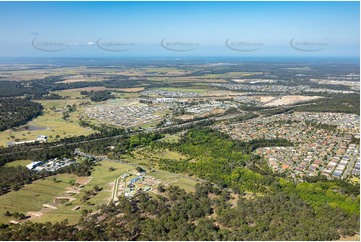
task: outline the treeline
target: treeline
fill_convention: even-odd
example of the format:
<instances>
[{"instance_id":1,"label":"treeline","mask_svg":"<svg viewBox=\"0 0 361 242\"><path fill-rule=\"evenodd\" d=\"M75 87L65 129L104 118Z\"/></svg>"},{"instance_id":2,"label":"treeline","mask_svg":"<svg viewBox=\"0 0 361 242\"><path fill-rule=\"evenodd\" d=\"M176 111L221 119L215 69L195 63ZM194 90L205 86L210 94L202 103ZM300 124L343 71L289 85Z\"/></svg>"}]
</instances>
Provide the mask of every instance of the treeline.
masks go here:
<instances>
[{"instance_id":1,"label":"treeline","mask_svg":"<svg viewBox=\"0 0 361 242\"><path fill-rule=\"evenodd\" d=\"M44 143L26 144L14 146L6 148L0 148L0 166L4 165L5 163L17 160L27 159L36 160L42 160L56 157L60 157L64 155L71 155L74 151L74 149L87 144L92 145L95 147L104 143L109 140L113 140L115 136L119 136L123 135L126 136L126 131L123 129L103 125L99 126L93 126L98 132L85 136L84 135L60 139L59 141L49 142Z\"/></svg>"},{"instance_id":2,"label":"treeline","mask_svg":"<svg viewBox=\"0 0 361 242\"><path fill-rule=\"evenodd\" d=\"M29 184L36 180L53 175L64 173L71 173L80 176L90 176L92 171L95 164L95 160L91 158L87 158L83 160L57 170L52 172L48 171L42 171L38 172L31 170L24 166L18 166L14 167L10 166L9 167L5 166L0 166L0 195L4 194L11 191L11 190L16 191L22 188L24 185Z\"/></svg>"},{"instance_id":3,"label":"treeline","mask_svg":"<svg viewBox=\"0 0 361 242\"><path fill-rule=\"evenodd\" d=\"M80 91L81 95L84 95L90 98L91 101L97 102L106 101L106 100L115 98L115 96L111 94L111 91L103 90L105 91L89 91L91 92L85 91Z\"/></svg>"},{"instance_id":4,"label":"treeline","mask_svg":"<svg viewBox=\"0 0 361 242\"><path fill-rule=\"evenodd\" d=\"M308 126L312 126L316 129L320 129L332 131L332 130L336 130L337 129L337 125L333 125L322 123L318 123L309 121L305 121L306 125Z\"/></svg>"},{"instance_id":5,"label":"treeline","mask_svg":"<svg viewBox=\"0 0 361 242\"><path fill-rule=\"evenodd\" d=\"M185 134L179 141L179 143L171 143L157 142L152 144L152 148L165 148L179 152L188 156L189 160L177 161L164 159L159 162L161 168L174 172L181 172L192 173L199 177L213 182L222 187L231 187L238 191L242 187L243 190L251 190L257 192L266 192L269 188L269 184L273 181L273 177L270 175L259 177L257 173L247 169L247 174L253 182L245 183L241 180L235 178L240 175L245 167L250 168L257 172L261 169L267 169L266 163L261 160L259 156L255 156L251 152L258 147L267 146L292 145L286 140L281 139L269 140L257 140L250 142L242 142L230 139L229 135L207 128L200 128L198 129L192 129ZM192 159L198 162L187 162Z\"/></svg>"},{"instance_id":6,"label":"treeline","mask_svg":"<svg viewBox=\"0 0 361 242\"><path fill-rule=\"evenodd\" d=\"M31 183L35 172L30 170L25 167L21 166L16 166L18 167L0 167L0 195L2 195L10 191L11 190L19 190L23 185Z\"/></svg>"},{"instance_id":7,"label":"treeline","mask_svg":"<svg viewBox=\"0 0 361 242\"><path fill-rule=\"evenodd\" d=\"M360 115L360 94L354 93L356 94L332 94L326 96L326 98L314 101L314 103L305 105L301 105L293 108L294 111L307 112L326 112L349 113L354 113Z\"/></svg>"},{"instance_id":8,"label":"treeline","mask_svg":"<svg viewBox=\"0 0 361 242\"><path fill-rule=\"evenodd\" d=\"M359 190L358 186L337 180L329 181L324 177L308 178L305 182L298 184L284 179L286 175L274 173L270 171L266 163L260 159L260 157L252 153L257 147L272 146L285 146L293 144L284 139L266 140L255 140L248 142L243 142L230 139L228 135L209 129L193 129L186 133L179 141L179 143L170 143L156 142L152 144L153 149L165 148L185 154L188 158L180 161L168 159L162 159L158 162L160 168L174 172L193 174L216 184L221 187L228 187L239 194L245 191L255 192L265 194L276 194L280 192L285 192L291 195L297 196L315 208L318 208L326 204L339 208L349 213L355 214L359 214Z\"/></svg>"},{"instance_id":9,"label":"treeline","mask_svg":"<svg viewBox=\"0 0 361 242\"><path fill-rule=\"evenodd\" d=\"M265 109L261 111L260 112L266 116L266 117L280 114L287 113L291 113L293 112L293 108L289 107L288 108L286 107L280 107L282 108L278 108L272 109L274 108L269 109Z\"/></svg>"},{"instance_id":10,"label":"treeline","mask_svg":"<svg viewBox=\"0 0 361 242\"><path fill-rule=\"evenodd\" d=\"M47 100L59 100L64 99L64 97L58 94L54 93L50 93L46 95L44 95L43 94L42 99Z\"/></svg>"},{"instance_id":11,"label":"treeline","mask_svg":"<svg viewBox=\"0 0 361 242\"><path fill-rule=\"evenodd\" d=\"M212 125L216 122L215 120L207 119L206 120L202 120L189 123L186 123L170 127L159 128L159 131L160 129L162 133L168 133L172 134L194 128L201 128Z\"/></svg>"},{"instance_id":12,"label":"treeline","mask_svg":"<svg viewBox=\"0 0 361 242\"><path fill-rule=\"evenodd\" d=\"M27 99L23 98L24 99L18 98L9 98L1 99L0 97L0 131L25 124L32 119L42 113L43 108L41 104L33 102ZM0 86L1 88L1 83Z\"/></svg>"},{"instance_id":13,"label":"treeline","mask_svg":"<svg viewBox=\"0 0 361 242\"><path fill-rule=\"evenodd\" d=\"M140 133L134 135L124 136L117 138L109 139L100 141L82 143L82 144L78 146L84 152L93 154L98 155L107 155L111 158L117 159L123 154L129 153L131 151L135 148L139 146L146 145L150 144L153 141L161 138L164 136L157 133Z\"/></svg>"},{"instance_id":14,"label":"treeline","mask_svg":"<svg viewBox=\"0 0 361 242\"><path fill-rule=\"evenodd\" d=\"M234 118L229 119L228 118L226 122L229 124L231 124L233 122L242 122L246 120L252 119L258 117L259 117L259 115L255 113L249 112L251 113L247 113L244 115L238 116Z\"/></svg>"},{"instance_id":15,"label":"treeline","mask_svg":"<svg viewBox=\"0 0 361 242\"><path fill-rule=\"evenodd\" d=\"M353 236L359 229L358 217L354 215L350 216L341 210L326 205L319 208L316 213L312 208L296 196L282 193L272 196L265 196L254 199L246 199L241 195L235 205L231 203L232 196L229 191L215 187L208 183L197 185L195 193L187 193L182 189L172 186L166 189L159 189L160 195L152 197L145 193L137 193L135 197L130 200L124 197L120 197L117 205L113 204L102 206L99 211L83 210L79 224L72 226L68 225L66 221L59 223L29 223L2 225L0 229L0 237L4 240L103 240L118 240L127 241L131 240L194 241L213 241L268 240L272 241L277 240L322 240L327 241L340 239L340 236Z\"/></svg>"},{"instance_id":16,"label":"treeline","mask_svg":"<svg viewBox=\"0 0 361 242\"><path fill-rule=\"evenodd\" d=\"M100 81L81 82L67 83L61 82L68 78L65 76L52 76L41 79L35 79L27 81L0 81L0 97L11 97L26 96L32 99L50 99L59 98L59 96L55 96L48 93L61 90L62 90L91 87L119 88L127 88L143 86L144 83L146 82L149 88L161 87L168 86L168 84L160 84L155 81L141 80L133 80L129 81L129 77L125 76L115 76L108 80Z\"/></svg>"},{"instance_id":17,"label":"treeline","mask_svg":"<svg viewBox=\"0 0 361 242\"><path fill-rule=\"evenodd\" d=\"M286 139L276 138L274 139L260 139L252 140L248 142L239 142L239 146L243 149L242 150L248 153L250 153L257 149L258 148L262 147L277 146L293 146L294 144Z\"/></svg>"},{"instance_id":18,"label":"treeline","mask_svg":"<svg viewBox=\"0 0 361 242\"><path fill-rule=\"evenodd\" d=\"M108 154L112 150L111 157L119 158L120 155L130 151L139 146L144 145L148 145L153 141L165 136L157 133L142 133L127 137L125 136L117 138L104 140L97 140L76 144L67 144L46 149L42 152L30 150L22 154L16 153L19 158L45 161L51 158L55 158L74 157L74 149L78 148L83 151L98 155ZM80 176L90 176L95 162L94 158L88 158L80 162L77 162L69 166L61 168L54 172L47 172L43 171L39 172L31 171L24 167L12 167L0 166L0 195L8 192L11 190L18 190L25 184L29 184L33 181L45 177L61 173L71 173ZM103 127L103 132L109 135L119 133L109 128ZM114 149L108 149L114 145ZM3 161L2 165L5 164Z\"/></svg>"},{"instance_id":19,"label":"treeline","mask_svg":"<svg viewBox=\"0 0 361 242\"><path fill-rule=\"evenodd\" d=\"M25 95L29 97L29 98L40 97L43 95L48 93L48 91L44 89L40 89L31 87L25 87L22 83L15 81L0 81L0 98L5 97L12 97L23 96Z\"/></svg>"},{"instance_id":20,"label":"treeline","mask_svg":"<svg viewBox=\"0 0 361 242\"><path fill-rule=\"evenodd\" d=\"M294 194L298 196L308 204L317 210L326 204L333 208L341 209L349 214L359 215L360 211L360 194L359 187L355 185L340 182L335 180L331 181L327 180L320 180L313 182L305 182L297 184L291 182L284 179L280 179L279 183L282 188L282 190L290 194Z\"/></svg>"},{"instance_id":21,"label":"treeline","mask_svg":"<svg viewBox=\"0 0 361 242\"><path fill-rule=\"evenodd\" d=\"M127 130L104 125L98 126L92 125L85 121L81 121L81 125L90 127L94 129L98 132L85 136L83 135L74 137L64 138L57 141L51 142L19 145L6 148L0 148L0 166L12 161L25 159L36 160L44 160L57 157L67 156L71 156L76 148L79 148L84 151L96 154L109 154L119 158L119 155L123 154L141 145L148 145L152 141L165 137L159 133L145 133L135 132L131 133ZM114 147L113 152L110 152L113 145Z\"/></svg>"}]
</instances>

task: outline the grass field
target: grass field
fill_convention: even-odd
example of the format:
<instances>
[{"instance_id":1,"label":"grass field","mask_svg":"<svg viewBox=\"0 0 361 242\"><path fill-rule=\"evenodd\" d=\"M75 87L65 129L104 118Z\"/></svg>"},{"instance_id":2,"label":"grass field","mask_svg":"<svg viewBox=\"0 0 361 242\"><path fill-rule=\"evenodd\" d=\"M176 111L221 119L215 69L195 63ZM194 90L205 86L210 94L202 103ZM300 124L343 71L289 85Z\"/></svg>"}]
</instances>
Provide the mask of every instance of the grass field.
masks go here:
<instances>
[{"instance_id":1,"label":"grass field","mask_svg":"<svg viewBox=\"0 0 361 242\"><path fill-rule=\"evenodd\" d=\"M76 224L81 216L81 211L85 209L95 211L100 205L108 203L110 199L112 192L113 184L116 178L125 173L129 170L134 170L134 166L114 162L106 161L101 161L92 173L92 178L89 183L86 184L79 194L75 196L77 199L73 201L64 204L60 204L56 210L51 210L46 213L39 218L32 220L35 222L47 222L45 221L58 222L62 221L67 218L70 224ZM86 202L82 202L81 198L85 193L83 191L92 190L95 185L97 185L103 189L94 196L93 196ZM110 166L117 170L110 172L109 170ZM80 209L76 210L72 209L77 206L80 206ZM93 205L87 204L88 202Z\"/></svg>"},{"instance_id":2,"label":"grass field","mask_svg":"<svg viewBox=\"0 0 361 242\"><path fill-rule=\"evenodd\" d=\"M207 74L200 77L207 78L239 78L247 76L257 75L258 74L262 74L262 72L227 72L229 73L219 74Z\"/></svg>"},{"instance_id":3,"label":"grass field","mask_svg":"<svg viewBox=\"0 0 361 242\"><path fill-rule=\"evenodd\" d=\"M53 204L54 200L57 196L64 196L64 193L71 188L70 180L75 180L77 176L70 174L61 174L47 178L43 180L38 180L22 188L18 191L13 191L0 197L0 223L6 223L14 219L11 217L5 217L4 214L6 211L24 213L41 211L43 214L39 217L32 216L31 221L36 222L60 222L67 218L69 224L76 224L81 216L81 213L83 209L95 211L103 204L107 204L110 200L116 178L127 172L135 172L135 166L128 164L124 164L116 162L107 161L103 161L98 164L89 179L90 181L82 188L78 194L72 196L76 200L56 204L57 209L44 209L42 204ZM159 180L167 187L171 185L179 186L189 192L194 192L195 184L200 181L195 178L160 170L154 170L147 174ZM90 196L86 202L81 199L85 195L85 191L92 190L95 185L103 189L94 196ZM7 165L23 165L29 161L15 161ZM174 157L177 155L169 152L167 155ZM109 170L110 166L116 169L113 171ZM79 205L79 209L75 210L73 209ZM55 176L57 182L53 181ZM88 178L81 178L86 180Z\"/></svg>"},{"instance_id":4,"label":"grass field","mask_svg":"<svg viewBox=\"0 0 361 242\"><path fill-rule=\"evenodd\" d=\"M44 113L40 116L27 123L26 126L34 126L43 130L21 130L16 131L12 129L7 130L0 132L0 145L6 146L7 142L13 141L18 138L20 141L36 139L39 135L46 135L49 137L48 140L51 141L55 139L58 134L61 137L59 138L83 135L88 135L94 132L91 128L85 128L81 127L78 123L78 117L82 110L78 110L75 112L70 113L69 121L65 121L62 117L62 111L65 105L79 104L80 102L84 102L84 100L47 100L45 101L39 101L44 107ZM56 111L50 110L51 107L56 107Z\"/></svg>"},{"instance_id":5,"label":"grass field","mask_svg":"<svg viewBox=\"0 0 361 242\"><path fill-rule=\"evenodd\" d=\"M170 143L177 143L179 141L180 137L179 134L181 133L176 133L178 134L166 134L164 138L160 139L160 141Z\"/></svg>"},{"instance_id":6,"label":"grass field","mask_svg":"<svg viewBox=\"0 0 361 242\"><path fill-rule=\"evenodd\" d=\"M197 88L193 87L185 88L183 87L179 88L167 87L161 88L163 87L157 89L160 89L158 90L169 91L174 91L183 92L200 93L204 93L209 91L213 89L209 88Z\"/></svg>"},{"instance_id":7,"label":"grass field","mask_svg":"<svg viewBox=\"0 0 361 242\"><path fill-rule=\"evenodd\" d=\"M181 174L177 174L161 170L158 169L157 160L162 159L170 159L175 160L186 159L187 157L177 152L166 150L158 150L156 151L145 148L140 148L131 153L133 155L124 155L123 159L129 162L141 165L142 167L148 169L150 168L155 171L148 174L161 181L166 186L173 185L178 186L184 189L189 192L194 191L195 184L201 180Z\"/></svg>"},{"instance_id":8,"label":"grass field","mask_svg":"<svg viewBox=\"0 0 361 242\"><path fill-rule=\"evenodd\" d=\"M166 149L153 151L149 148L138 148L129 155L126 155L122 156L122 158L132 163L133 163L149 167L150 168L158 168L157 161L160 159L168 159L175 160L186 159L187 157L177 152L171 151Z\"/></svg>"},{"instance_id":9,"label":"grass field","mask_svg":"<svg viewBox=\"0 0 361 242\"><path fill-rule=\"evenodd\" d=\"M181 175L160 170L156 170L155 172L150 173L150 175L157 179L161 180L163 185L165 185L165 187L169 187L171 185L175 186L179 186L180 188L184 189L188 192L194 192L195 190L195 185L201 181L194 178L193 178Z\"/></svg>"},{"instance_id":10,"label":"grass field","mask_svg":"<svg viewBox=\"0 0 361 242\"><path fill-rule=\"evenodd\" d=\"M140 96L139 93L121 93L118 95L122 98L127 99L138 98Z\"/></svg>"},{"instance_id":11,"label":"grass field","mask_svg":"<svg viewBox=\"0 0 361 242\"><path fill-rule=\"evenodd\" d=\"M57 94L63 97L76 98L82 98L86 97L82 95L81 96L80 91L69 91L65 90L63 91L57 91L53 93L56 94Z\"/></svg>"},{"instance_id":12,"label":"grass field","mask_svg":"<svg viewBox=\"0 0 361 242\"><path fill-rule=\"evenodd\" d=\"M25 166L29 164L30 162L31 164L31 160L16 160L18 161L13 161L5 164L5 166L10 167L21 166Z\"/></svg>"},{"instance_id":13,"label":"grass field","mask_svg":"<svg viewBox=\"0 0 361 242\"><path fill-rule=\"evenodd\" d=\"M75 175L67 174L59 174L61 175L52 176L47 178L35 181L31 184L25 186L18 191L12 191L4 195L0 196L0 223L4 223L8 222L14 218L5 217L3 214L7 211L23 213L25 214L30 211L40 211L43 204L47 203L51 203L55 197L60 195L70 186L69 181L75 178ZM58 182L54 182L53 179L55 176Z\"/></svg>"}]
</instances>

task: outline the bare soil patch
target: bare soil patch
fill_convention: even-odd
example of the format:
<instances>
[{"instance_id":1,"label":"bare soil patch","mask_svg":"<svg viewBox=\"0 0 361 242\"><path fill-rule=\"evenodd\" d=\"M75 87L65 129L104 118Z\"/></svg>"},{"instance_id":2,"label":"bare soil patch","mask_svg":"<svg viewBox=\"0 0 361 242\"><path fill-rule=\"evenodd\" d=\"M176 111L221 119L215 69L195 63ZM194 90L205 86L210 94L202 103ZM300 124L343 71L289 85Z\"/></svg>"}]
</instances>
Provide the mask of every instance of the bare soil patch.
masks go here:
<instances>
[{"instance_id":1,"label":"bare soil patch","mask_svg":"<svg viewBox=\"0 0 361 242\"><path fill-rule=\"evenodd\" d=\"M293 95L291 96L284 96L280 98L275 99L270 102L265 104L264 106L277 106L288 105L303 102L305 102L318 99L323 97L317 96L307 96Z\"/></svg>"},{"instance_id":2,"label":"bare soil patch","mask_svg":"<svg viewBox=\"0 0 361 242\"><path fill-rule=\"evenodd\" d=\"M85 185L89 182L91 181L92 177L79 177L76 179L76 183L77 183L81 185Z\"/></svg>"}]
</instances>

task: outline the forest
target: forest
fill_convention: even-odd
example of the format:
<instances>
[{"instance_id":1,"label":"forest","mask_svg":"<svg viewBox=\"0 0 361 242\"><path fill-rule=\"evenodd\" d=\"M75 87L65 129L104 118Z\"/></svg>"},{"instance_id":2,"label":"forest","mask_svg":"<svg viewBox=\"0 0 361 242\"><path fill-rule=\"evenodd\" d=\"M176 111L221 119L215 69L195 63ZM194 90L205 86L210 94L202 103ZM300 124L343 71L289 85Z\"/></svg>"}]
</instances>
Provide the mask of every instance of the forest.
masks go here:
<instances>
[{"instance_id":1,"label":"forest","mask_svg":"<svg viewBox=\"0 0 361 242\"><path fill-rule=\"evenodd\" d=\"M0 81L0 98L7 97L14 97L23 96L25 95L29 97L40 97L43 95L48 93L48 91L42 88L38 89L40 88L25 87L22 83L14 81Z\"/></svg>"},{"instance_id":2,"label":"forest","mask_svg":"<svg viewBox=\"0 0 361 242\"><path fill-rule=\"evenodd\" d=\"M2 131L10 128L19 126L25 124L32 119L42 114L43 108L41 104L33 102L25 98L11 98L1 99L0 97L0 131Z\"/></svg>"},{"instance_id":3,"label":"forest","mask_svg":"<svg viewBox=\"0 0 361 242\"><path fill-rule=\"evenodd\" d=\"M343 236L353 236L359 229L359 191L358 186L336 180L328 180L322 177L312 178L303 182L295 182L280 174L272 173L265 162L258 156L251 154L256 147L279 145L292 145L286 140L279 139L271 140L255 140L251 142L242 142L231 139L228 135L209 128L196 127L183 134L178 143L169 143L159 140L164 135L157 133L139 133L103 140L91 140L71 146L58 147L58 151L50 155L72 152L75 146L84 151L96 154L105 154L116 157L122 154L129 153L136 148L142 146L150 147L155 152L164 149L177 151L196 161L182 160L158 160L162 169L178 173L193 174L207 181L197 185L195 193L188 193L177 187L158 187L159 195L153 196L139 192L132 200L120 196L119 205L102 206L96 211L84 210L77 226L69 226L66 221L59 223L38 223L26 222L19 225L12 224L0 225L0 235L3 240L208 240L335 240ZM58 172L66 172L90 176L94 162L90 161L75 169L70 167ZM92 137L125 134L124 130L101 126L96 128L99 132ZM21 181L25 183L33 177L28 178ZM115 145L114 149L109 149L109 145ZM19 170L16 174L23 172Z\"/></svg>"},{"instance_id":4,"label":"forest","mask_svg":"<svg viewBox=\"0 0 361 242\"><path fill-rule=\"evenodd\" d=\"M359 94L333 94L327 95L325 99L318 100L317 102L311 104L299 106L293 108L294 111L303 112L327 112L350 113L354 113L360 115L360 98Z\"/></svg>"},{"instance_id":5,"label":"forest","mask_svg":"<svg viewBox=\"0 0 361 242\"><path fill-rule=\"evenodd\" d=\"M9 162L16 160L26 159L37 160L43 160L51 158L60 157L66 155L70 155L75 151L73 150L81 145L92 144L95 148L105 143L110 140L114 143L114 136L126 136L126 132L124 129L105 126L106 125L97 126L89 125L98 132L86 136L82 135L73 137L65 138L52 142L40 143L26 144L8 147L9 148L0 148L0 167ZM81 122L83 126L87 122Z\"/></svg>"},{"instance_id":6,"label":"forest","mask_svg":"<svg viewBox=\"0 0 361 242\"><path fill-rule=\"evenodd\" d=\"M86 96L90 97L90 100L96 102L106 101L105 100L116 98L111 93L111 91L103 90L105 91L89 91L91 92L85 91L83 91L79 92L83 95L87 95Z\"/></svg>"},{"instance_id":7,"label":"forest","mask_svg":"<svg viewBox=\"0 0 361 242\"><path fill-rule=\"evenodd\" d=\"M242 193L245 191L271 195L275 195L280 192L284 192L290 195L296 196L314 208L318 209L326 204L334 208L338 208L350 214L359 214L360 191L358 186L337 179L329 180L323 176L307 179L301 183L285 179L284 174L277 174L270 171L266 163L258 156L251 153L256 148L266 146L281 146L293 145L286 140L279 139L273 140L254 140L250 142L243 142L232 140L225 134L207 128L190 130L180 139L179 143L170 144L158 141L151 144L155 152L159 149L169 149L179 152L188 156L188 159L179 161L167 159L160 159L159 164L160 168L168 171L189 174L194 174L199 177L218 185L219 187L230 188L237 193Z\"/></svg>"},{"instance_id":8,"label":"forest","mask_svg":"<svg viewBox=\"0 0 361 242\"><path fill-rule=\"evenodd\" d=\"M131 200L121 196L117 205L112 203L108 206L104 205L96 212L83 210L79 224L72 226L68 225L66 220L60 223L37 223L27 222L19 224L0 225L0 237L4 240L122 240L161 240L165 241L174 240L180 241L193 240L298 240L336 240L343 236L350 236L355 234L359 227L358 216L348 214L341 210L327 205L320 206L316 212L299 197L282 192L272 195L249 198L240 197L236 203L231 202L233 195L230 191L216 187L210 183L197 184L195 193L187 193L183 190L174 186L159 189L160 194L152 197L145 193L140 192Z\"/></svg>"}]
</instances>

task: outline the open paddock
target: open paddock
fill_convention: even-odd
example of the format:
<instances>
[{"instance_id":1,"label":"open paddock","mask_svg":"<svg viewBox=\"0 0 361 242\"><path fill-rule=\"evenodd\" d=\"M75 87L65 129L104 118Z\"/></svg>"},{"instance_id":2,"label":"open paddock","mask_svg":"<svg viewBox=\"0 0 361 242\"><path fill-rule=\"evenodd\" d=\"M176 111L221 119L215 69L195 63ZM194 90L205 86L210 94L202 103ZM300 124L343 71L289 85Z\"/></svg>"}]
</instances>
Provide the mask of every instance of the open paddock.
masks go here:
<instances>
[{"instance_id":1,"label":"open paddock","mask_svg":"<svg viewBox=\"0 0 361 242\"><path fill-rule=\"evenodd\" d=\"M4 195L0 196L0 223L6 223L13 219L12 217L7 217L3 215L7 210L11 213L17 212L25 214L29 212L38 212L42 209L44 204L52 203L57 196L61 196L70 186L69 181L72 179L76 178L76 176L71 174L61 174L49 177L35 181L31 184L26 185L18 191L12 191ZM56 177L56 182L52 179Z\"/></svg>"},{"instance_id":2,"label":"open paddock","mask_svg":"<svg viewBox=\"0 0 361 242\"><path fill-rule=\"evenodd\" d=\"M7 146L7 143L18 139L19 141L32 140L36 139L40 135L45 135L49 137L47 141L54 141L58 135L60 138L69 137L83 135L88 135L94 132L91 128L85 127L81 127L78 122L79 122L79 116L81 112L82 107L79 107L79 103L87 101L85 100L75 100L52 100L36 101L41 103L44 107L43 114L37 117L25 125L19 127L14 129L10 129L0 132L0 146ZM70 116L67 121L62 118L62 113L66 105L72 105L77 104L78 106L77 111L70 113ZM25 128L26 126L33 127L42 127L40 128L30 130ZM55 108L55 111L50 109Z\"/></svg>"},{"instance_id":3,"label":"open paddock","mask_svg":"<svg viewBox=\"0 0 361 242\"><path fill-rule=\"evenodd\" d=\"M321 98L323 97L317 96L308 96L294 95L291 95L287 96L283 96L279 98L275 98L270 100L266 103L264 105L265 107L278 106L290 105L298 103L306 102L316 100Z\"/></svg>"},{"instance_id":4,"label":"open paddock","mask_svg":"<svg viewBox=\"0 0 361 242\"><path fill-rule=\"evenodd\" d=\"M144 90L144 87L125 88L109 88L102 86L92 86L94 87L89 87L77 88L62 90L58 92L67 92L65 93L72 92L90 91L102 91L107 90L114 91L131 92L129 93L135 92L139 92Z\"/></svg>"}]
</instances>

